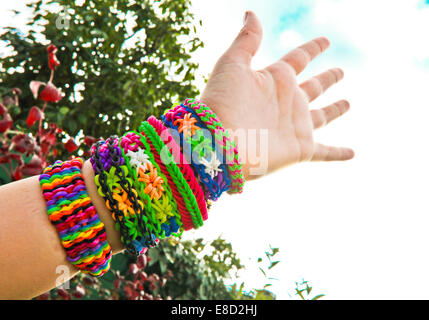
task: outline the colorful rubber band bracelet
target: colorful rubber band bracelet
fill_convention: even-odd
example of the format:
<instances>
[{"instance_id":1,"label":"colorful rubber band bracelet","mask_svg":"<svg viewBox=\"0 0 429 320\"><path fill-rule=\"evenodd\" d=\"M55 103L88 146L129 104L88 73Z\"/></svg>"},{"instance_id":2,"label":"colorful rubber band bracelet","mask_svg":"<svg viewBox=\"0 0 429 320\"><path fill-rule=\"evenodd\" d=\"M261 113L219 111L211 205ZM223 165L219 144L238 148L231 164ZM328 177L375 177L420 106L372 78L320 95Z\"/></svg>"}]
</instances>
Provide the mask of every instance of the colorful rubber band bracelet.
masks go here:
<instances>
[{"instance_id":1,"label":"colorful rubber band bracelet","mask_svg":"<svg viewBox=\"0 0 429 320\"><path fill-rule=\"evenodd\" d=\"M177 236L177 232L182 224L180 220L172 219L174 217L173 208L169 202L170 201L164 190L160 191L158 187L164 187L167 182L158 174L153 175L157 170L149 160L148 151L144 150L144 145L140 140L140 136L133 132L129 132L120 138L120 145L122 150L122 154L129 171L132 175L134 185L140 197L145 202L145 211L148 215L148 217L156 228L155 231L158 238L162 239L171 235ZM153 188L150 182L151 178L157 181L161 181L161 186ZM152 196L149 197L148 190L153 191ZM153 199L154 194L159 197Z\"/></svg>"},{"instance_id":2,"label":"colorful rubber band bracelet","mask_svg":"<svg viewBox=\"0 0 429 320\"><path fill-rule=\"evenodd\" d=\"M178 126L174 124L177 120L182 119L189 113L184 105L177 105L169 109L161 117L165 125L172 129L174 129L179 133L180 141L180 145L182 148L186 160L191 163L200 182L204 187L206 198L214 201L218 199L224 191L228 190L230 186L230 181L228 172L224 163L221 166L223 171L213 178L206 172L206 168L198 156L195 157L194 147L192 142L194 142L194 136L199 134L201 130L196 131L192 138L191 142L189 142L191 137L185 138L183 133L179 132ZM211 138L211 132L209 136L211 151L218 153L214 139ZM198 116L194 114L194 118L198 119L198 123L201 128L207 130L204 132L210 132L200 120ZM198 142L199 145L205 142ZM203 140L208 140L205 136Z\"/></svg>"},{"instance_id":3,"label":"colorful rubber band bracelet","mask_svg":"<svg viewBox=\"0 0 429 320\"><path fill-rule=\"evenodd\" d=\"M158 163L161 169L167 177L170 186L171 186L178 190L184 201L186 207L192 218L194 224L194 228L200 228L203 224L202 217L194 195L192 191L177 165L175 164L171 154L158 135L153 127L146 121L143 121L138 129L146 136L154 154L159 158ZM161 159L160 155L162 150L167 159Z\"/></svg>"},{"instance_id":4,"label":"colorful rubber band bracelet","mask_svg":"<svg viewBox=\"0 0 429 320\"><path fill-rule=\"evenodd\" d=\"M231 187L228 191L228 193L242 193L244 183L245 182L242 170L242 166L235 143L229 136L228 132L223 127L220 121L210 108L202 102L195 99L186 99L184 105L193 109L200 118L203 123L210 129L215 139L216 143L224 149L229 172L232 180Z\"/></svg>"},{"instance_id":5,"label":"colorful rubber band bracelet","mask_svg":"<svg viewBox=\"0 0 429 320\"><path fill-rule=\"evenodd\" d=\"M177 194L177 190L175 190L175 185L170 185L164 171L160 168L160 163L162 164L155 150L151 144L148 138L143 134L133 131L132 132L136 134L140 137L140 141L143 143L145 151L147 151L148 156L150 161L156 168L159 174L165 182L165 192L167 195L170 203L172 207L172 211L176 224L180 226L180 229L176 232L180 232L172 234L176 236L181 236L182 232L183 232L182 225L181 217L178 209L179 205Z\"/></svg>"},{"instance_id":6,"label":"colorful rubber band bracelet","mask_svg":"<svg viewBox=\"0 0 429 320\"><path fill-rule=\"evenodd\" d=\"M150 116L147 121L155 128L157 133L163 141L165 145L169 147L169 150L173 157L175 162L179 168L195 196L204 222L208 217L207 206L204 197L204 193L196 178L191 166L184 161L183 156L181 152L179 147L169 132L167 128L163 125L161 121L157 119L153 116ZM188 222L190 217L188 212L186 219ZM185 223L185 230L190 230L186 228L190 226ZM185 220L182 215L182 220Z\"/></svg>"},{"instance_id":7,"label":"colorful rubber band bracelet","mask_svg":"<svg viewBox=\"0 0 429 320\"><path fill-rule=\"evenodd\" d=\"M100 220L94 206L89 198L81 171L83 161L80 157L65 162L57 161L52 165L47 167L39 177L39 182L41 186L44 198L47 204L47 211L50 221L56 228L67 255L67 260L77 268L83 272L95 276L100 276L104 274L109 270L112 254L111 248L107 240L107 235L105 231L104 225Z\"/></svg>"}]
</instances>

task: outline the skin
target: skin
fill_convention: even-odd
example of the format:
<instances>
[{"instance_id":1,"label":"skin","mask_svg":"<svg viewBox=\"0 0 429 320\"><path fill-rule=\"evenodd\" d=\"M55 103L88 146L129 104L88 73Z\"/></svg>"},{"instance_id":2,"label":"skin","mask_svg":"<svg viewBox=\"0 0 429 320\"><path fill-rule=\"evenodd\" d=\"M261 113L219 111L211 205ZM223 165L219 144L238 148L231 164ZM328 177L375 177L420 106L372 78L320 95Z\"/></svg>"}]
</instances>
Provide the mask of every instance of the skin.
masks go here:
<instances>
[{"instance_id":1,"label":"skin","mask_svg":"<svg viewBox=\"0 0 429 320\"><path fill-rule=\"evenodd\" d=\"M328 48L330 42L324 37L317 38L288 53L278 61L262 70L255 71L249 66L261 42L262 36L262 27L255 14L250 11L246 13L244 26L230 47L217 62L200 100L212 108L225 127L233 131L239 129L268 129L269 140L267 173L291 164L304 161L315 161L348 160L354 156L352 149L327 146L314 142L313 131L345 113L350 107L344 99L322 109L310 111L308 104L332 85L342 79L343 73L341 69L331 69L300 84L297 83L296 77L307 65L314 58ZM28 299L50 290L73 276L78 272L67 260L55 228L47 218L46 207L37 176L14 182L0 187L0 248L0 299ZM106 229L108 240L112 247L114 253L122 252L123 248L109 212L103 200L97 193L91 164L86 160L82 171L89 194ZM251 165L244 163L243 167L246 179L251 180L257 176L250 174ZM64 274L64 269L57 270L57 266L65 266L68 274ZM237 139L239 149L246 150Z\"/></svg>"}]
</instances>

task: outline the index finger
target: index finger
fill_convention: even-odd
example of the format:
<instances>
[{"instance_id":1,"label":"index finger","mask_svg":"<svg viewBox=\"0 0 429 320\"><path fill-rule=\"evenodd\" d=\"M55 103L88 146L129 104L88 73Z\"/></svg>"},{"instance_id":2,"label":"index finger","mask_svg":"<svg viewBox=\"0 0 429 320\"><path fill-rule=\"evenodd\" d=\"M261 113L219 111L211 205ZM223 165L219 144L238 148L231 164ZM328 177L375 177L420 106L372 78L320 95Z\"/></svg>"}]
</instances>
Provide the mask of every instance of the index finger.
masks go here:
<instances>
[{"instance_id":1,"label":"index finger","mask_svg":"<svg viewBox=\"0 0 429 320\"><path fill-rule=\"evenodd\" d=\"M280 60L285 62L292 66L296 73L298 74L303 71L308 64L316 57L323 52L328 48L330 44L329 40L325 37L318 37L294 49L282 57Z\"/></svg>"}]
</instances>

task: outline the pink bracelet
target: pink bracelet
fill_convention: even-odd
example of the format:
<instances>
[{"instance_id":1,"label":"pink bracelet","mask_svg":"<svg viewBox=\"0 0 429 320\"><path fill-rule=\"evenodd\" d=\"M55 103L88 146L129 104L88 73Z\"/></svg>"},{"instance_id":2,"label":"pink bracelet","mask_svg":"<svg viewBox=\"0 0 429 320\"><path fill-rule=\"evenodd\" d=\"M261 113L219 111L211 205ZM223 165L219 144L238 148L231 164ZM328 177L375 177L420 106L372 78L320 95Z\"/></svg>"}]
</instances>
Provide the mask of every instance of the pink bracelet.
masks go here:
<instances>
[{"instance_id":1,"label":"pink bracelet","mask_svg":"<svg viewBox=\"0 0 429 320\"><path fill-rule=\"evenodd\" d=\"M174 160L181 171L184 177L188 183L196 198L203 220L207 220L208 216L207 208L203 191L201 187L196 178L191 166L184 161L184 157L180 150L180 148L175 141L167 129L160 120L156 119L153 115L146 120L153 126L160 137L169 148ZM188 212L186 212L186 220L182 215L182 219L184 222L185 230L188 230L185 221L189 219L192 227L192 220Z\"/></svg>"}]
</instances>

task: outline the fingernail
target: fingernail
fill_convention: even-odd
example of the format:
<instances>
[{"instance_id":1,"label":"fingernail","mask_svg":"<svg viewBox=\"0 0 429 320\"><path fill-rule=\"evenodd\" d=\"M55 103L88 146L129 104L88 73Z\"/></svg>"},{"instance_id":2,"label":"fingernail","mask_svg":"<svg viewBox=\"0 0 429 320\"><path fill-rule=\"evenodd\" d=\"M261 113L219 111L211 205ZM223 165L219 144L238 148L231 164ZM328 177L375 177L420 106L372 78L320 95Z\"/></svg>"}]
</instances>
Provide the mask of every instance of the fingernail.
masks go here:
<instances>
[{"instance_id":1,"label":"fingernail","mask_svg":"<svg viewBox=\"0 0 429 320\"><path fill-rule=\"evenodd\" d=\"M249 13L247 10L244 15L243 22L243 24L245 24Z\"/></svg>"}]
</instances>

